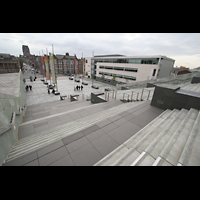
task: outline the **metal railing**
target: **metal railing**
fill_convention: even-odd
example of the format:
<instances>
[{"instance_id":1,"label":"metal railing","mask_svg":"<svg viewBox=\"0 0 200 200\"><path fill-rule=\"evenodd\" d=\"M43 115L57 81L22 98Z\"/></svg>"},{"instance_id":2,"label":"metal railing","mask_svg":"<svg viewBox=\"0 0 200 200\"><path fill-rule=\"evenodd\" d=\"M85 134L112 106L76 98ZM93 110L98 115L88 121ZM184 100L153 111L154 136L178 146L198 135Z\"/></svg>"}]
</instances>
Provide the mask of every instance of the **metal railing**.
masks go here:
<instances>
[{"instance_id":1,"label":"metal railing","mask_svg":"<svg viewBox=\"0 0 200 200\"><path fill-rule=\"evenodd\" d=\"M10 124L4 126L0 128L0 136L6 132L7 131L14 127L15 128L14 126L15 122L16 115L17 116L21 115L22 111L25 107L25 105L23 105L23 106L19 108L19 112L13 112L11 118Z\"/></svg>"}]
</instances>

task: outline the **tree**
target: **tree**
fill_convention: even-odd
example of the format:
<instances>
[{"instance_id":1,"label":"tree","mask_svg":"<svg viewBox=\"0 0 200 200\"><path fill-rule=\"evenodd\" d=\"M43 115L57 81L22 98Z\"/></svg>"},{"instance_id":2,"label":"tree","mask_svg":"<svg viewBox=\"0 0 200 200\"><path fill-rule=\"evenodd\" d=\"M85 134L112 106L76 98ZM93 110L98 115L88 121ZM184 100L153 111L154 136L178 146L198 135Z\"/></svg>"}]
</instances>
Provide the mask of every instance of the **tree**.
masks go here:
<instances>
[{"instance_id":1,"label":"tree","mask_svg":"<svg viewBox=\"0 0 200 200\"><path fill-rule=\"evenodd\" d=\"M18 58L20 65L21 71L23 68L23 63L25 63L26 62L24 58L20 57L18 57Z\"/></svg>"},{"instance_id":2,"label":"tree","mask_svg":"<svg viewBox=\"0 0 200 200\"><path fill-rule=\"evenodd\" d=\"M105 78L104 74L102 74L101 79L104 80Z\"/></svg>"},{"instance_id":3,"label":"tree","mask_svg":"<svg viewBox=\"0 0 200 200\"><path fill-rule=\"evenodd\" d=\"M116 81L116 76L114 74L112 80L113 82Z\"/></svg>"}]
</instances>

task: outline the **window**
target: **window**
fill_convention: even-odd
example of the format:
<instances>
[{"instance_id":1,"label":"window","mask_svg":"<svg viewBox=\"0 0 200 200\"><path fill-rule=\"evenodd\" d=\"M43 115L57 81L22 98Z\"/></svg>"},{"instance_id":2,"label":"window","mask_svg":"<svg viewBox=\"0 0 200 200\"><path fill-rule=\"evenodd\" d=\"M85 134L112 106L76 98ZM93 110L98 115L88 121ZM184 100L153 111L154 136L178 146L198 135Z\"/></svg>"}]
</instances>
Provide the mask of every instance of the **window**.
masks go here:
<instances>
[{"instance_id":1,"label":"window","mask_svg":"<svg viewBox=\"0 0 200 200\"><path fill-rule=\"evenodd\" d=\"M114 67L115 70L119 70L124 71L124 67Z\"/></svg>"},{"instance_id":2,"label":"window","mask_svg":"<svg viewBox=\"0 0 200 200\"><path fill-rule=\"evenodd\" d=\"M87 59L86 62L87 64Z\"/></svg>"},{"instance_id":3,"label":"window","mask_svg":"<svg viewBox=\"0 0 200 200\"><path fill-rule=\"evenodd\" d=\"M152 75L153 76L155 76L156 70L155 68Z\"/></svg>"},{"instance_id":4,"label":"window","mask_svg":"<svg viewBox=\"0 0 200 200\"><path fill-rule=\"evenodd\" d=\"M105 66L105 69L113 69L113 67L109 66Z\"/></svg>"},{"instance_id":5,"label":"window","mask_svg":"<svg viewBox=\"0 0 200 200\"><path fill-rule=\"evenodd\" d=\"M125 68L125 71L137 72L139 70L136 68Z\"/></svg>"}]
</instances>

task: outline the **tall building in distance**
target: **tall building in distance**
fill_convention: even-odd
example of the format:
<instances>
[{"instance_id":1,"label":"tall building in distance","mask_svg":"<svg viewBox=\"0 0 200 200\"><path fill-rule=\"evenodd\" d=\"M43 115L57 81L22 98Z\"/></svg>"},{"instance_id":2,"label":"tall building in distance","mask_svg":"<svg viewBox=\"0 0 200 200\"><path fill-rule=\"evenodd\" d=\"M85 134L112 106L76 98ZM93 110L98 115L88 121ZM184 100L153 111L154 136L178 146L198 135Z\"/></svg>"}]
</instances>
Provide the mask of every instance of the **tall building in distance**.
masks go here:
<instances>
[{"instance_id":1,"label":"tall building in distance","mask_svg":"<svg viewBox=\"0 0 200 200\"><path fill-rule=\"evenodd\" d=\"M26 56L30 56L31 55L30 52L29 47L25 45L22 45L23 55Z\"/></svg>"}]
</instances>

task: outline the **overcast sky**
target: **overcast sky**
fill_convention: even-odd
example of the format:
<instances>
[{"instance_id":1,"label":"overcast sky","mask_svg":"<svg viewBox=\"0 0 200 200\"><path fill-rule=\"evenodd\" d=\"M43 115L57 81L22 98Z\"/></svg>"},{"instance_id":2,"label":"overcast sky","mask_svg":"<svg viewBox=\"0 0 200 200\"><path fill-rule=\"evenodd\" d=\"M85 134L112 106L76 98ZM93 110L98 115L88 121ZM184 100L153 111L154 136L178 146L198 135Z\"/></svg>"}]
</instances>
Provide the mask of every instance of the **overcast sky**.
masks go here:
<instances>
[{"instance_id":1,"label":"overcast sky","mask_svg":"<svg viewBox=\"0 0 200 200\"><path fill-rule=\"evenodd\" d=\"M51 46L54 45L54 54L64 54L68 51L70 55L76 54L78 58L81 58L83 52L84 57L92 57L92 51L94 51L94 55L120 54L128 56L163 55L175 59L175 66L185 66L191 68L195 68L200 66L200 33L0 33L0 53L8 53L17 56L22 53L22 45L29 45L30 53L35 55L42 54L42 49L45 54L46 52L46 47L50 53L52 50Z\"/></svg>"}]
</instances>

